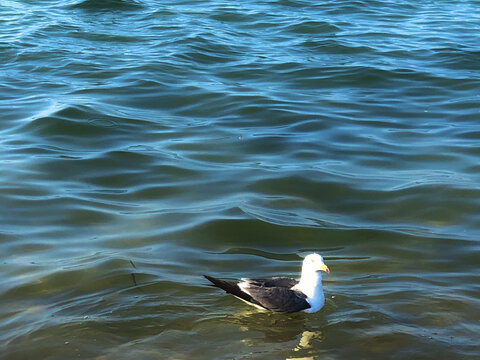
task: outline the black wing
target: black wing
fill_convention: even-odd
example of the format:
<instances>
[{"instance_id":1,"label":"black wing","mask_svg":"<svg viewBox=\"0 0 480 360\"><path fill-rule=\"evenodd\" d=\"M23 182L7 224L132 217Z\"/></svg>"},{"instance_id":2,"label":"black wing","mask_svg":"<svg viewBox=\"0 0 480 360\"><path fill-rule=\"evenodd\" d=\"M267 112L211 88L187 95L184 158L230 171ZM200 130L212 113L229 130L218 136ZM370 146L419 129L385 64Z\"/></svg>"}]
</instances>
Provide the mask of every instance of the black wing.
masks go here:
<instances>
[{"instance_id":1,"label":"black wing","mask_svg":"<svg viewBox=\"0 0 480 360\"><path fill-rule=\"evenodd\" d=\"M245 289L250 295L253 301L257 302L263 307L269 310L277 312L288 313L301 311L311 307L309 303L307 302L306 297L303 293L284 287L267 287L255 286L254 284L250 284Z\"/></svg>"},{"instance_id":2,"label":"black wing","mask_svg":"<svg viewBox=\"0 0 480 360\"><path fill-rule=\"evenodd\" d=\"M289 289L298 284L298 283L299 282L294 279L286 277L270 277L272 278L255 279L251 279L245 280L249 283L257 286L270 287L278 287L289 288Z\"/></svg>"},{"instance_id":3,"label":"black wing","mask_svg":"<svg viewBox=\"0 0 480 360\"><path fill-rule=\"evenodd\" d=\"M244 300L253 304L260 306L262 305L252 298L252 296L240 289L236 283L219 279L217 278L206 275L203 276L208 280L216 287L220 288L226 292Z\"/></svg>"}]
</instances>

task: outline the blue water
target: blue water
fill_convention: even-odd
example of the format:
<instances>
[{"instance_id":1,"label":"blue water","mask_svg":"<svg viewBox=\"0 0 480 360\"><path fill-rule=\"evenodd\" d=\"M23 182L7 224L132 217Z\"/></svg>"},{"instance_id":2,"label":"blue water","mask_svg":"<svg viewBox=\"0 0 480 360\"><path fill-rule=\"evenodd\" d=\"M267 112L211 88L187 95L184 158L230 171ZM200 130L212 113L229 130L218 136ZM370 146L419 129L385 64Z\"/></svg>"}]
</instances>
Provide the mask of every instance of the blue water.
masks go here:
<instances>
[{"instance_id":1,"label":"blue water","mask_svg":"<svg viewBox=\"0 0 480 360\"><path fill-rule=\"evenodd\" d=\"M281 358L336 359L477 359L480 353L480 289L478 281L480 241L480 3L476 1L258 1L46 0L42 1L0 1L0 341L4 344L0 356L6 359L100 358L105 359L277 359ZM240 302L206 286L202 273L229 278L278 275L298 276L302 257L312 251L322 252L332 273L324 278L327 304L319 314L276 315L259 313Z\"/></svg>"}]
</instances>

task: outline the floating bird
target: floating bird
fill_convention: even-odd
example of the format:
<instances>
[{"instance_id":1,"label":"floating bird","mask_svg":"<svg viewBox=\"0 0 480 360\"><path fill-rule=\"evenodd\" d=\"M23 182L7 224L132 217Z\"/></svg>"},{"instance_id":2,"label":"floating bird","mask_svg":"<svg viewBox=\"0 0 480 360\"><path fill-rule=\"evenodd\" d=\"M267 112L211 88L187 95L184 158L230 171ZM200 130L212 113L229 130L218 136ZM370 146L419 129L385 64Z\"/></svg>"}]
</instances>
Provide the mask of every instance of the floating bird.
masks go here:
<instances>
[{"instance_id":1,"label":"floating bird","mask_svg":"<svg viewBox=\"0 0 480 360\"><path fill-rule=\"evenodd\" d=\"M321 255L315 253L307 255L303 262L302 271L300 281L286 277L277 277L258 279L243 279L239 283L222 280L211 276L204 275L214 286L222 289L247 303L263 310L269 310L282 313L290 313L302 311L308 313L315 313L323 307L325 300L322 285L322 276L320 271L324 271L329 274L330 270L325 264Z\"/></svg>"}]
</instances>

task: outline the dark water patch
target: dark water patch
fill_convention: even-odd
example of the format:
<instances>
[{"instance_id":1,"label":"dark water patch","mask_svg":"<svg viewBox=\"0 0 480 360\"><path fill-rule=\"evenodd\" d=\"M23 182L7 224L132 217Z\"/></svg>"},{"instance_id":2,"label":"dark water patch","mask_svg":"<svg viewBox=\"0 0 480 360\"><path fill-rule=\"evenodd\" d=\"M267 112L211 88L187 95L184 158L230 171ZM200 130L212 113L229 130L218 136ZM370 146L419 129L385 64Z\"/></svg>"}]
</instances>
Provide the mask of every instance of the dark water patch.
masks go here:
<instances>
[{"instance_id":1,"label":"dark water patch","mask_svg":"<svg viewBox=\"0 0 480 360\"><path fill-rule=\"evenodd\" d=\"M301 34L314 34L335 33L341 29L327 22L314 21L299 19L297 24L291 25L284 30L289 32Z\"/></svg>"},{"instance_id":2,"label":"dark water patch","mask_svg":"<svg viewBox=\"0 0 480 360\"><path fill-rule=\"evenodd\" d=\"M248 254L258 256L265 257L269 259L288 260L297 261L302 260L302 258L295 254L276 254L258 250L257 249L241 248L231 248L221 253L224 254L244 254L242 255Z\"/></svg>"},{"instance_id":3,"label":"dark water patch","mask_svg":"<svg viewBox=\"0 0 480 360\"><path fill-rule=\"evenodd\" d=\"M218 7L213 10L210 16L212 19L224 23L232 23L236 24L239 23L243 23L249 26L259 20L263 19L263 15L255 11L244 12L239 9L235 10L229 7Z\"/></svg>"},{"instance_id":4,"label":"dark water patch","mask_svg":"<svg viewBox=\"0 0 480 360\"><path fill-rule=\"evenodd\" d=\"M131 0L102 0L98 1L90 0L79 0L67 5L68 9L79 9L87 11L94 11L98 10L102 11L113 10L136 10L140 9L144 7L141 1Z\"/></svg>"}]
</instances>

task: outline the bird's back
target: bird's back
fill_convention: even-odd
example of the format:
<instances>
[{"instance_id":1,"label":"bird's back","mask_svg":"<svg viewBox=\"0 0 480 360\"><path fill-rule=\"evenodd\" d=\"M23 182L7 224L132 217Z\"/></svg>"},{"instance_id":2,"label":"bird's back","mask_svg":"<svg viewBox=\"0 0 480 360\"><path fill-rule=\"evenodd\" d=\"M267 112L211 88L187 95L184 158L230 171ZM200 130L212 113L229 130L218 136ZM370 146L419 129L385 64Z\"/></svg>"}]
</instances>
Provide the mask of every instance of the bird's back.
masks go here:
<instances>
[{"instance_id":1,"label":"bird's back","mask_svg":"<svg viewBox=\"0 0 480 360\"><path fill-rule=\"evenodd\" d=\"M244 281L252 285L264 287L272 287L289 288L289 289L298 284L298 283L299 282L294 279L287 277L269 277L271 278L249 279L245 279Z\"/></svg>"}]
</instances>

